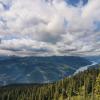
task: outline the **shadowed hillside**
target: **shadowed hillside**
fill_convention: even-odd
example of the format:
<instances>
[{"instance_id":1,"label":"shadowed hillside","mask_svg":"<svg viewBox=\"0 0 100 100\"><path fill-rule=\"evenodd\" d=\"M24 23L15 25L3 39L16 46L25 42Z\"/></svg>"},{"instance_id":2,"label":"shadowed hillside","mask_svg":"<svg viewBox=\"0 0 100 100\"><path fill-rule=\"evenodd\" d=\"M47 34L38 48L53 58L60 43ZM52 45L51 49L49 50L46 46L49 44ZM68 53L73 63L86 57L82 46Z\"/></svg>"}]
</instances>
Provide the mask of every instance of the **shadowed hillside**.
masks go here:
<instances>
[{"instance_id":1,"label":"shadowed hillside","mask_svg":"<svg viewBox=\"0 0 100 100\"><path fill-rule=\"evenodd\" d=\"M83 66L91 65L91 61L90 61L86 59L81 57L69 56L59 56L43 57L17 57L11 56L13 57L0 57L0 83L1 85L17 83L41 83L52 82L56 81L60 79L62 79L62 74L63 72L63 77L71 75L78 69Z\"/></svg>"}]
</instances>

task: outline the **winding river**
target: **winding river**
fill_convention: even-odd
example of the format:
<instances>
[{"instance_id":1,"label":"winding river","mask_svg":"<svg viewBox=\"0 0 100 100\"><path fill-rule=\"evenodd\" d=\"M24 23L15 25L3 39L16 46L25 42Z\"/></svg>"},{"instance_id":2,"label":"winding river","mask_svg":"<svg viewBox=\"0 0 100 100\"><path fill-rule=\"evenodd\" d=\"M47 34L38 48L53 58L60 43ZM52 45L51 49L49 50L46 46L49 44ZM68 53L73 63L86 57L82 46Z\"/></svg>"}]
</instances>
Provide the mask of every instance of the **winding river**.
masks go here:
<instances>
[{"instance_id":1,"label":"winding river","mask_svg":"<svg viewBox=\"0 0 100 100\"><path fill-rule=\"evenodd\" d=\"M75 71L74 75L78 73L86 70L90 67L98 64L97 62L92 61L92 64L90 65L88 65L81 67Z\"/></svg>"}]
</instances>

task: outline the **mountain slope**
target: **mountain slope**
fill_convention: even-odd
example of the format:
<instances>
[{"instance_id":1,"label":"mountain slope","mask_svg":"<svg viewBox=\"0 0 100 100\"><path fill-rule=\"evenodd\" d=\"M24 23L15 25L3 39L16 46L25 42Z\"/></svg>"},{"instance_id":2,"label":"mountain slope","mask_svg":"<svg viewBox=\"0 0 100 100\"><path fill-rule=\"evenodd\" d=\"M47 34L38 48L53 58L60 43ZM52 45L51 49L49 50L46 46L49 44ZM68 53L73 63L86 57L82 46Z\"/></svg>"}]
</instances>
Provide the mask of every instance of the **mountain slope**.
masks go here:
<instances>
[{"instance_id":1,"label":"mountain slope","mask_svg":"<svg viewBox=\"0 0 100 100\"><path fill-rule=\"evenodd\" d=\"M85 58L91 61L96 61L94 62L100 63L100 55L96 56L86 56Z\"/></svg>"},{"instance_id":2,"label":"mountain slope","mask_svg":"<svg viewBox=\"0 0 100 100\"><path fill-rule=\"evenodd\" d=\"M56 81L63 78L63 77L71 75L78 69L83 66L90 65L91 63L90 61L86 59L81 57L69 56L53 56L49 57L1 57L0 64L0 84L2 85L14 83L38 83L51 82Z\"/></svg>"},{"instance_id":3,"label":"mountain slope","mask_svg":"<svg viewBox=\"0 0 100 100\"><path fill-rule=\"evenodd\" d=\"M11 85L5 86L0 88L0 100L100 100L100 69L100 65L98 69L89 69L81 73L79 73L73 76L64 78L63 80L60 80L54 83L42 84L23 84Z\"/></svg>"}]
</instances>

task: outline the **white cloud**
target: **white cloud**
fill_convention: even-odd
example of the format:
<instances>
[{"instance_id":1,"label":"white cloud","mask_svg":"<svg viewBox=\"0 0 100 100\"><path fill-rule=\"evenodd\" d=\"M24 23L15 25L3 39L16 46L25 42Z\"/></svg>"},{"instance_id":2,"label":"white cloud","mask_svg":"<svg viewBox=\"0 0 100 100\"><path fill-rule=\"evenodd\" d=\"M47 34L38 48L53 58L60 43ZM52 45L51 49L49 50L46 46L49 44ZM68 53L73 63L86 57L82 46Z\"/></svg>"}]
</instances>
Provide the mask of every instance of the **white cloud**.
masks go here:
<instances>
[{"instance_id":1,"label":"white cloud","mask_svg":"<svg viewBox=\"0 0 100 100\"><path fill-rule=\"evenodd\" d=\"M17 55L21 53L19 52L24 52L23 55L31 55L31 54L35 55L40 55L41 52L44 52L41 54L51 55L55 54L58 55L69 54L73 53L76 54L80 53L85 54L98 54L100 45L99 47L98 41L100 41L100 38L98 39L100 36L100 30L96 30L96 26L97 28L99 26L94 23L96 22L100 22L100 0L91 0L84 6L79 6L75 7L70 5L63 0L47 0L49 1L41 0L0 0L0 35L2 38L2 42L0 45L0 50L2 51L0 54L3 54L3 52L10 52L10 55ZM8 7L5 9L3 5L4 4Z\"/></svg>"}]
</instances>

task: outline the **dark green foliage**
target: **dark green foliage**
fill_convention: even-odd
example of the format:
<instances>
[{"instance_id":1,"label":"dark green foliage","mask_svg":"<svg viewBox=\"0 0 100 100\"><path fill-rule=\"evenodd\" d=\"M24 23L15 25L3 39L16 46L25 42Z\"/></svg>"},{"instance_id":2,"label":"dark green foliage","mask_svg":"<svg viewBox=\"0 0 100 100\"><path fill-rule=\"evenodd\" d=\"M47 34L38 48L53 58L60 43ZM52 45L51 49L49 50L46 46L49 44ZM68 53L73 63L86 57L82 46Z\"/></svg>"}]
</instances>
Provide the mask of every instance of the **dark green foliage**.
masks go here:
<instances>
[{"instance_id":1,"label":"dark green foliage","mask_svg":"<svg viewBox=\"0 0 100 100\"><path fill-rule=\"evenodd\" d=\"M88 69L87 71L81 72L76 75L69 77L66 78L55 83L41 84L35 84L31 85L33 84L27 85L11 85L3 87L0 88L0 100L62 100L66 99L71 100L75 100L77 99L75 98L80 98L76 100L99 100L100 100L99 96L98 98L96 92L98 93L98 91L99 91L97 87L100 87L99 85L100 69Z\"/></svg>"}]
</instances>

